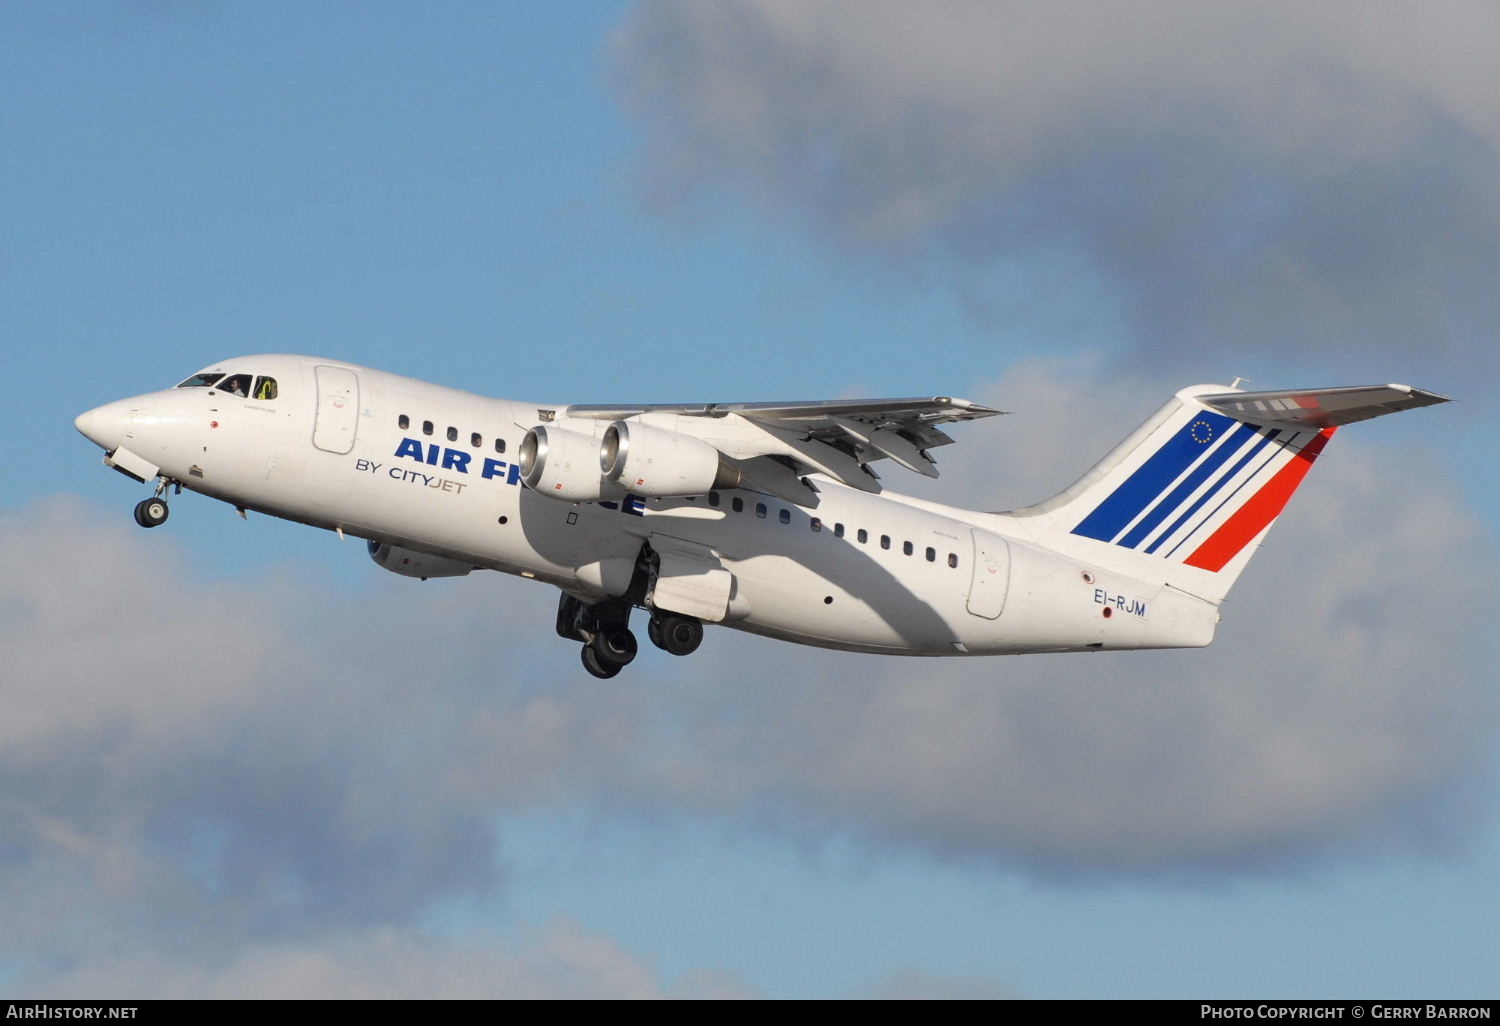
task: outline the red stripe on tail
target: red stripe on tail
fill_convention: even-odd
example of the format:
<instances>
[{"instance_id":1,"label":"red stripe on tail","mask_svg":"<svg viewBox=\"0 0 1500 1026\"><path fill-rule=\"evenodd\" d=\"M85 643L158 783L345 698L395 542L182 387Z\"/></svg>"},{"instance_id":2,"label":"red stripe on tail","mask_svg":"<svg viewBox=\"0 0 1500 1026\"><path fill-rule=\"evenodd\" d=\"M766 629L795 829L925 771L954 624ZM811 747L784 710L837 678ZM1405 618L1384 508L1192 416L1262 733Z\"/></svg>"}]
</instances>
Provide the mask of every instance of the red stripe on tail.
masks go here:
<instances>
[{"instance_id":1,"label":"red stripe on tail","mask_svg":"<svg viewBox=\"0 0 1500 1026\"><path fill-rule=\"evenodd\" d=\"M1336 429L1326 428L1302 449L1216 531L1184 561L1187 565L1217 572L1233 559L1279 515Z\"/></svg>"}]
</instances>

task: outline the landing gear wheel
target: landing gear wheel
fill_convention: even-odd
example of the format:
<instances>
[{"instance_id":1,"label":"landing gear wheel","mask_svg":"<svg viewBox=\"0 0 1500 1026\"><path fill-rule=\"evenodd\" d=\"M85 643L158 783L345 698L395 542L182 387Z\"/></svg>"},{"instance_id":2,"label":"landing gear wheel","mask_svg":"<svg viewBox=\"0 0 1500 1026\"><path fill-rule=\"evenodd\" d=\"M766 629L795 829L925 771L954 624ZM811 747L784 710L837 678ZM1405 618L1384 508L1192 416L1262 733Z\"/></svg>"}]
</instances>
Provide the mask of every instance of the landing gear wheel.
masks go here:
<instances>
[{"instance_id":1,"label":"landing gear wheel","mask_svg":"<svg viewBox=\"0 0 1500 1026\"><path fill-rule=\"evenodd\" d=\"M581 657L584 667L591 675L601 679L608 679L618 675L624 664L601 662L592 642L581 646Z\"/></svg>"},{"instance_id":2,"label":"landing gear wheel","mask_svg":"<svg viewBox=\"0 0 1500 1026\"><path fill-rule=\"evenodd\" d=\"M141 527L150 528L158 526L166 521L169 515L169 508L166 502L160 498L153 497L144 500L137 504L134 510L134 518Z\"/></svg>"},{"instance_id":3,"label":"landing gear wheel","mask_svg":"<svg viewBox=\"0 0 1500 1026\"><path fill-rule=\"evenodd\" d=\"M703 636L703 624L694 618L668 614L651 617L648 635L656 646L675 656L686 656L695 651L701 643Z\"/></svg>"},{"instance_id":4,"label":"landing gear wheel","mask_svg":"<svg viewBox=\"0 0 1500 1026\"><path fill-rule=\"evenodd\" d=\"M568 640L585 640L585 635L580 634L577 627L578 615L583 606L581 601L565 593L560 596L556 625L556 631L559 636Z\"/></svg>"},{"instance_id":5,"label":"landing gear wheel","mask_svg":"<svg viewBox=\"0 0 1500 1026\"><path fill-rule=\"evenodd\" d=\"M616 668L616 672L632 661L637 653L638 645L634 634L626 628L600 630L589 645L601 664L613 664Z\"/></svg>"}]
</instances>

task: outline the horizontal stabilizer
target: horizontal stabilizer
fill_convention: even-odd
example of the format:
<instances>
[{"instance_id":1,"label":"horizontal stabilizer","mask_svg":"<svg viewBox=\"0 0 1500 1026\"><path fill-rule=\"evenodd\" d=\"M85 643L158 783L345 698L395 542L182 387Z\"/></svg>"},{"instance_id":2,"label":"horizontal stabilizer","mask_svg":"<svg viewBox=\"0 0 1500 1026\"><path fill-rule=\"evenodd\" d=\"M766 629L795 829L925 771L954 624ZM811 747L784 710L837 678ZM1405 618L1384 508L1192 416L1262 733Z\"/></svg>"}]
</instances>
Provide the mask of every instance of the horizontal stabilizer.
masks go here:
<instances>
[{"instance_id":1,"label":"horizontal stabilizer","mask_svg":"<svg viewBox=\"0 0 1500 1026\"><path fill-rule=\"evenodd\" d=\"M1218 393L1197 396L1198 401L1235 419L1263 425L1292 426L1324 428L1341 426L1404 410L1448 402L1447 398L1435 393L1399 384L1320 389Z\"/></svg>"}]
</instances>

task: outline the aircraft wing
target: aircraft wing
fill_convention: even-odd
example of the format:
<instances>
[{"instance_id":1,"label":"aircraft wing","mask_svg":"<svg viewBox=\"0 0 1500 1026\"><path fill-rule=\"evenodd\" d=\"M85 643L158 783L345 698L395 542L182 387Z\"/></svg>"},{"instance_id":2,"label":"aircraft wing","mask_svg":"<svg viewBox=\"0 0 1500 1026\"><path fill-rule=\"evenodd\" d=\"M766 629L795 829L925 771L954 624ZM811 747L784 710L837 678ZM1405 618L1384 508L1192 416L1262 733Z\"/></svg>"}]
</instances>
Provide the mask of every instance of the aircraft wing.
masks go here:
<instances>
[{"instance_id":1,"label":"aircraft wing","mask_svg":"<svg viewBox=\"0 0 1500 1026\"><path fill-rule=\"evenodd\" d=\"M918 398L624 406L572 405L559 412L559 417L598 420L635 420L691 435L716 446L725 457L740 462L749 485L806 506L812 492L799 478L819 472L861 490L880 492L879 477L868 465L886 458L904 468L929 477L939 476L929 450L953 442L938 426L997 415L1003 412L963 399L941 396Z\"/></svg>"}]
</instances>

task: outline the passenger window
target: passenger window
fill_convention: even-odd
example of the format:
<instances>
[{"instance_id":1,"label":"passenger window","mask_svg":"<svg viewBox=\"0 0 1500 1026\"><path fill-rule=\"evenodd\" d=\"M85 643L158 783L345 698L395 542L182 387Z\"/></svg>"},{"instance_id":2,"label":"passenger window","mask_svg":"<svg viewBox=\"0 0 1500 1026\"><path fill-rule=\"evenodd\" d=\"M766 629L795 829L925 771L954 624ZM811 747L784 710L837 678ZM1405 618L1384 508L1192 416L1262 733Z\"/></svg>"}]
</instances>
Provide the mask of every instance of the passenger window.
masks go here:
<instances>
[{"instance_id":1,"label":"passenger window","mask_svg":"<svg viewBox=\"0 0 1500 1026\"><path fill-rule=\"evenodd\" d=\"M408 416L402 413L398 418L398 426L402 431L409 429L410 424L410 420Z\"/></svg>"},{"instance_id":2,"label":"passenger window","mask_svg":"<svg viewBox=\"0 0 1500 1026\"><path fill-rule=\"evenodd\" d=\"M909 541L905 541L903 544L903 553L908 556L912 555L914 550L913 544Z\"/></svg>"},{"instance_id":3,"label":"passenger window","mask_svg":"<svg viewBox=\"0 0 1500 1026\"><path fill-rule=\"evenodd\" d=\"M958 568L958 558L956 553L950 553L948 557L948 565L952 568Z\"/></svg>"},{"instance_id":4,"label":"passenger window","mask_svg":"<svg viewBox=\"0 0 1500 1026\"><path fill-rule=\"evenodd\" d=\"M732 510L737 513L743 511L744 505L743 500L739 497L734 497L732 500Z\"/></svg>"},{"instance_id":5,"label":"passenger window","mask_svg":"<svg viewBox=\"0 0 1500 1026\"><path fill-rule=\"evenodd\" d=\"M433 435L434 427L432 421L424 421L422 427L423 434L429 436Z\"/></svg>"},{"instance_id":6,"label":"passenger window","mask_svg":"<svg viewBox=\"0 0 1500 1026\"><path fill-rule=\"evenodd\" d=\"M458 437L458 433L456 428L452 426L448 426L446 433L446 439L451 442L456 442Z\"/></svg>"},{"instance_id":7,"label":"passenger window","mask_svg":"<svg viewBox=\"0 0 1500 1026\"><path fill-rule=\"evenodd\" d=\"M494 446L496 453L503 454L506 450L506 443L503 438L497 437Z\"/></svg>"},{"instance_id":8,"label":"passenger window","mask_svg":"<svg viewBox=\"0 0 1500 1026\"><path fill-rule=\"evenodd\" d=\"M814 517L810 519L810 528L813 533L821 532L822 528L822 521L818 518Z\"/></svg>"},{"instance_id":9,"label":"passenger window","mask_svg":"<svg viewBox=\"0 0 1500 1026\"><path fill-rule=\"evenodd\" d=\"M789 524L791 519L789 510L784 508L779 510L778 518L781 524Z\"/></svg>"},{"instance_id":10,"label":"passenger window","mask_svg":"<svg viewBox=\"0 0 1500 1026\"><path fill-rule=\"evenodd\" d=\"M891 542L889 535L882 535L880 541L881 548L887 550L890 548Z\"/></svg>"},{"instance_id":11,"label":"passenger window","mask_svg":"<svg viewBox=\"0 0 1500 1026\"><path fill-rule=\"evenodd\" d=\"M243 398L249 398L252 376L248 374L239 374L230 376L222 380L217 387L223 392Z\"/></svg>"},{"instance_id":12,"label":"passenger window","mask_svg":"<svg viewBox=\"0 0 1500 1026\"><path fill-rule=\"evenodd\" d=\"M936 553L935 549L931 547L927 547L925 550L925 557L928 562L935 562L936 558Z\"/></svg>"},{"instance_id":13,"label":"passenger window","mask_svg":"<svg viewBox=\"0 0 1500 1026\"><path fill-rule=\"evenodd\" d=\"M256 400L265 401L275 400L278 395L278 387L275 379L267 376L261 376L256 379L253 395Z\"/></svg>"},{"instance_id":14,"label":"passenger window","mask_svg":"<svg viewBox=\"0 0 1500 1026\"><path fill-rule=\"evenodd\" d=\"M476 432L471 434L471 447L476 448L481 448L483 444L482 436Z\"/></svg>"},{"instance_id":15,"label":"passenger window","mask_svg":"<svg viewBox=\"0 0 1500 1026\"><path fill-rule=\"evenodd\" d=\"M757 502L755 510L757 518L764 519L767 515L767 507L765 503L761 503Z\"/></svg>"},{"instance_id":16,"label":"passenger window","mask_svg":"<svg viewBox=\"0 0 1500 1026\"><path fill-rule=\"evenodd\" d=\"M867 543L868 538L868 532L862 528L857 531L857 541L861 544Z\"/></svg>"},{"instance_id":17,"label":"passenger window","mask_svg":"<svg viewBox=\"0 0 1500 1026\"><path fill-rule=\"evenodd\" d=\"M845 531L843 523L836 523L834 527L834 533L836 537L843 538Z\"/></svg>"},{"instance_id":18,"label":"passenger window","mask_svg":"<svg viewBox=\"0 0 1500 1026\"><path fill-rule=\"evenodd\" d=\"M177 387L206 387L211 386L223 376L222 372L215 371L197 374L182 382Z\"/></svg>"},{"instance_id":19,"label":"passenger window","mask_svg":"<svg viewBox=\"0 0 1500 1026\"><path fill-rule=\"evenodd\" d=\"M717 507L720 505L720 495L715 491L710 491L708 498L710 506Z\"/></svg>"}]
</instances>

